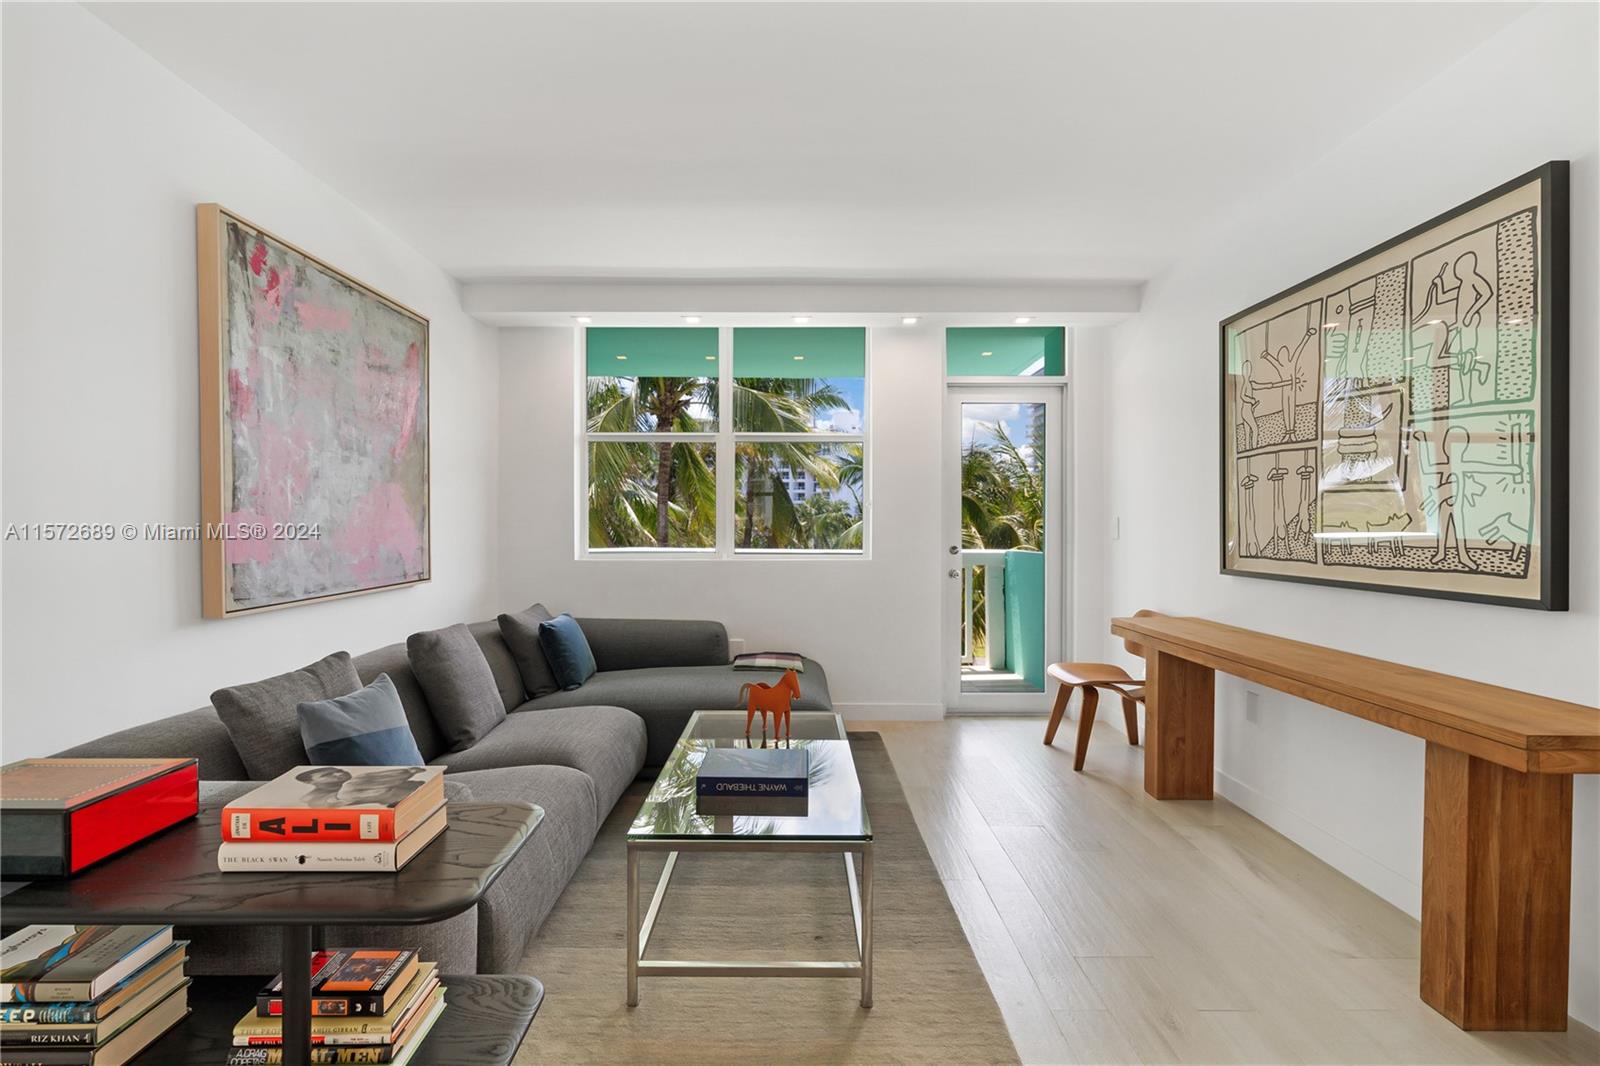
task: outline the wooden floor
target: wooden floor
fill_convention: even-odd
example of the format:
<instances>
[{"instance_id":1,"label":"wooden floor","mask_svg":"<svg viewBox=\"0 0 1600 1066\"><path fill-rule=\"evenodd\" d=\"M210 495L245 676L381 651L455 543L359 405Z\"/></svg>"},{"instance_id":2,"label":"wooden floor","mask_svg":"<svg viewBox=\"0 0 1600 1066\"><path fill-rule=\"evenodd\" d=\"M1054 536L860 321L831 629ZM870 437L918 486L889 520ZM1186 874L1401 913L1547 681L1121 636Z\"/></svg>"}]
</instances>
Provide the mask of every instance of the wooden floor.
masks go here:
<instances>
[{"instance_id":1,"label":"wooden floor","mask_svg":"<svg viewBox=\"0 0 1600 1066\"><path fill-rule=\"evenodd\" d=\"M1464 1034L1417 997L1418 923L1228 802L1156 802L1142 792L1142 753L1107 725L1096 729L1084 774L1071 771L1073 728L1063 728L1053 749L1042 746L1043 718L963 719L940 722L849 723L883 735L925 841L1025 1063L1600 1063L1600 1036L1578 1025L1565 1034Z\"/></svg>"}]
</instances>

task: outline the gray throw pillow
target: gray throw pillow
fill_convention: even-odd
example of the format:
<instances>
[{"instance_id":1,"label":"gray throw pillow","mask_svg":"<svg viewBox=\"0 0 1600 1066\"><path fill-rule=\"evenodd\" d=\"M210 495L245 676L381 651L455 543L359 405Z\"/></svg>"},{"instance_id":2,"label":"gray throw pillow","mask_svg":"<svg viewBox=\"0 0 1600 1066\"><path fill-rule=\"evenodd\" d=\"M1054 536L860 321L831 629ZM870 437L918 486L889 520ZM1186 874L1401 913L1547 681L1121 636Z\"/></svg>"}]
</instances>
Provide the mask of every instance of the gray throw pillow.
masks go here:
<instances>
[{"instance_id":1,"label":"gray throw pillow","mask_svg":"<svg viewBox=\"0 0 1600 1066\"><path fill-rule=\"evenodd\" d=\"M258 682L221 689L211 694L211 701L234 744L251 780L268 780L308 761L301 737L297 709L300 703L347 695L363 687L348 652L340 651L304 668Z\"/></svg>"},{"instance_id":2,"label":"gray throw pillow","mask_svg":"<svg viewBox=\"0 0 1600 1066\"><path fill-rule=\"evenodd\" d=\"M481 649L465 624L457 624L443 629L412 634L407 640L407 651L412 671L427 697L434 717L450 751L460 751L473 745L506 718L506 711L492 671Z\"/></svg>"},{"instance_id":3,"label":"gray throw pillow","mask_svg":"<svg viewBox=\"0 0 1600 1066\"><path fill-rule=\"evenodd\" d=\"M515 660L529 699L535 699L561 690L540 642L540 623L551 620L554 616L541 604L536 604L518 614L500 614L497 620L502 635Z\"/></svg>"}]
</instances>

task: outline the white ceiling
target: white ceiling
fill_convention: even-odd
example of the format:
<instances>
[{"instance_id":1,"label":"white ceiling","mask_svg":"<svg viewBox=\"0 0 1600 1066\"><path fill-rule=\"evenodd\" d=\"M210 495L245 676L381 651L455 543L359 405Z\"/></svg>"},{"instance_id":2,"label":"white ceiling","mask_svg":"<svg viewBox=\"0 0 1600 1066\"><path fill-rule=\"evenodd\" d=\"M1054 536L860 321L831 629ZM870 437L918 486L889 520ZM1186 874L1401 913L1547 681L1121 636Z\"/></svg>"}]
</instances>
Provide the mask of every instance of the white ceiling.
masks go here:
<instances>
[{"instance_id":1,"label":"white ceiling","mask_svg":"<svg viewBox=\"0 0 1600 1066\"><path fill-rule=\"evenodd\" d=\"M90 4L98 16L459 277L1142 279L1160 271L1208 217L1312 161L1526 9L1523 5L767 4Z\"/></svg>"}]
</instances>

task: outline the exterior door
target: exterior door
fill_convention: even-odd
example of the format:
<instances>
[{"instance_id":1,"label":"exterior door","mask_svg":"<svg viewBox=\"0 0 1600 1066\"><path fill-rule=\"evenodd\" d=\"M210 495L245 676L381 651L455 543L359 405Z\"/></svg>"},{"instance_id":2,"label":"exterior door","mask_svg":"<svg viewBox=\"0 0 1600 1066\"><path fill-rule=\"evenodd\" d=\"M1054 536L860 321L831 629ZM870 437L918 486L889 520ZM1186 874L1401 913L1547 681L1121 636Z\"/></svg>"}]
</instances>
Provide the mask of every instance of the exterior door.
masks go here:
<instances>
[{"instance_id":1,"label":"exterior door","mask_svg":"<svg viewBox=\"0 0 1600 1066\"><path fill-rule=\"evenodd\" d=\"M944 538L939 573L944 590L944 650L946 706L951 712L1044 712L1048 707L1044 667L1059 658L1065 635L1065 480L1064 387L1058 384L947 387L944 474Z\"/></svg>"}]
</instances>

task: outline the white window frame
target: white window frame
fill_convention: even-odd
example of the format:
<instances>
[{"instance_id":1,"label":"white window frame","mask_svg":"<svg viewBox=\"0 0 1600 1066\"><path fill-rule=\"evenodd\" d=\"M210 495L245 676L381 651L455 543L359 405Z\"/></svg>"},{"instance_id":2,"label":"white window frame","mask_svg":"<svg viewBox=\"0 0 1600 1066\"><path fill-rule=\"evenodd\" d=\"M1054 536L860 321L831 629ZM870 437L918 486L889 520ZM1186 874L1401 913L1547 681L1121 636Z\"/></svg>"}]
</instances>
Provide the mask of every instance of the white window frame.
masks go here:
<instances>
[{"instance_id":1,"label":"white window frame","mask_svg":"<svg viewBox=\"0 0 1600 1066\"><path fill-rule=\"evenodd\" d=\"M871 435L873 426L872 329L866 328L861 433L766 433L736 432L733 427L733 326L718 326L718 356L717 371L719 418L715 430L689 433L592 433L588 430L587 393L587 327L578 327L574 352L575 374L575 502L574 531L577 560L693 560L761 559L766 560L805 559L870 560L873 521ZM715 458L716 496L716 536L713 548L659 547L590 548L588 506L590 445L597 442L656 443L712 443ZM860 444L864 478L861 491L862 545L861 549L745 548L737 547L737 446L742 443Z\"/></svg>"}]
</instances>

